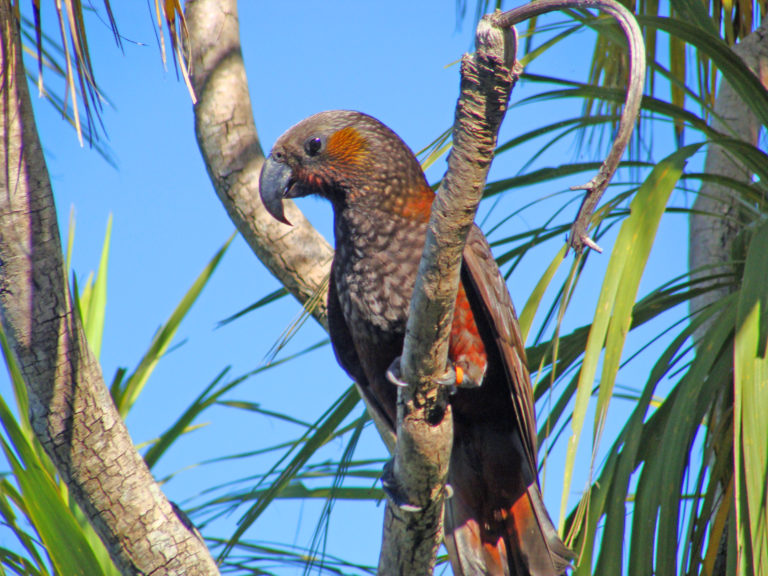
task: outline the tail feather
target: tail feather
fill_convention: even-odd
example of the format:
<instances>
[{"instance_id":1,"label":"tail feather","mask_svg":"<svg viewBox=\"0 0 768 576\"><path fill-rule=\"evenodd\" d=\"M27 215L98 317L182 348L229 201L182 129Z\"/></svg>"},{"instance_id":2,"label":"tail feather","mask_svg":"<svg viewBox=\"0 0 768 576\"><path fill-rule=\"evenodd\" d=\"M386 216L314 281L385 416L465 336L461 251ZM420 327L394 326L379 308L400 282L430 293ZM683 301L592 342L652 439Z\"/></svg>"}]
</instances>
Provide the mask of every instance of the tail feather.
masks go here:
<instances>
[{"instance_id":1,"label":"tail feather","mask_svg":"<svg viewBox=\"0 0 768 576\"><path fill-rule=\"evenodd\" d=\"M573 560L573 555L563 544L543 504L536 477L527 468L526 459L516 457L514 440L510 441L509 432L501 433L482 427L467 434L456 435L449 479L454 493L446 503L445 516L445 539L454 572L458 576L561 576Z\"/></svg>"},{"instance_id":2,"label":"tail feather","mask_svg":"<svg viewBox=\"0 0 768 576\"><path fill-rule=\"evenodd\" d=\"M532 506L534 515L536 516L539 528L543 537L543 541L556 574L563 574L567 568L571 566L576 554L567 547L560 538L554 525L544 505L538 485L534 485L528 487L529 500Z\"/></svg>"}]
</instances>

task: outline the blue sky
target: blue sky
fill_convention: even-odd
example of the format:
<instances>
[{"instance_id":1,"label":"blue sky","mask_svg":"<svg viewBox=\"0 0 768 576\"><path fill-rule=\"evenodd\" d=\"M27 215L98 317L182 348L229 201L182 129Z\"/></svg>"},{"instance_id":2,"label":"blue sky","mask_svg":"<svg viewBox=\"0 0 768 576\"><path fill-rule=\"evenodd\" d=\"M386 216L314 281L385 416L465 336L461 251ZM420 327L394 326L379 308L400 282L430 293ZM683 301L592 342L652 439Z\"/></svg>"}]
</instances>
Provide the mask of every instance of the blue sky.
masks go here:
<instances>
[{"instance_id":1,"label":"blue sky","mask_svg":"<svg viewBox=\"0 0 768 576\"><path fill-rule=\"evenodd\" d=\"M108 215L114 214L106 325L101 360L107 382L119 366L134 369L160 323L165 320L205 265L234 229L213 191L195 141L191 101L172 69L164 72L146 3L113 3L124 42L124 55L113 43L111 32L95 18L88 18L89 37L97 80L110 101L103 114L109 147L119 167L110 167L93 149L79 147L73 131L44 100L35 99L37 119L55 193L60 225L64 237L71 208L76 218L74 268L81 280L97 266ZM243 48L257 128L266 150L283 131L306 116L325 109L350 108L365 111L390 125L415 151L428 144L452 123L459 82L457 60L472 46L473 23L457 23L454 1L416 2L241 2L239 7ZM218 330L217 323L274 290L279 286L238 237L176 338L184 343L163 359L127 421L137 445L158 436L226 365L234 377L261 365L270 348L299 313L299 305L287 298ZM181 440L155 470L158 478L183 470L164 486L170 497L182 504L206 487L257 472L268 460L193 468L196 463L217 456L256 449L296 435L297 428L239 410L217 406L200 420L208 426ZM230 399L247 400L312 422L350 383L338 367L328 346L246 382ZM376 564L382 507L340 504L332 521L328 551L355 560ZM318 506L286 501L266 513L248 534L249 538L308 545ZM582 34L529 68L533 71L585 80L591 55L592 37ZM685 265L685 229L681 219L661 230L661 241L678 248L656 257L649 272L648 286ZM579 109L558 105L556 109L512 108L501 132L506 138L541 123L542 114L567 117ZM554 245L535 262L525 262L511 282L511 293L519 309L559 246ZM584 301L584 312L569 319L571 326L589 321L607 256L593 265L594 280L586 280L578 298ZM330 240L330 208L318 200L306 199L299 205ZM324 332L310 321L289 345L288 354L326 338ZM537 165L555 165L581 157L570 142L553 148ZM518 208L537 195L556 190L531 190L505 195L499 214ZM545 498L553 518L557 518L560 496L556 457ZM491 178L514 175L526 159L504 157L494 166ZM365 433L359 455L384 456L384 451L372 428ZM546 206L511 221L510 226L532 227L548 215ZM515 102L533 94L538 87L522 81L512 95ZM238 517L237 513L219 524L221 537ZM427 173L432 182L441 176L441 163ZM7 375L0 373L0 392L8 394ZM587 460L573 489L583 486ZM583 183L578 177L556 189ZM7 543L0 527L0 544Z\"/></svg>"}]
</instances>

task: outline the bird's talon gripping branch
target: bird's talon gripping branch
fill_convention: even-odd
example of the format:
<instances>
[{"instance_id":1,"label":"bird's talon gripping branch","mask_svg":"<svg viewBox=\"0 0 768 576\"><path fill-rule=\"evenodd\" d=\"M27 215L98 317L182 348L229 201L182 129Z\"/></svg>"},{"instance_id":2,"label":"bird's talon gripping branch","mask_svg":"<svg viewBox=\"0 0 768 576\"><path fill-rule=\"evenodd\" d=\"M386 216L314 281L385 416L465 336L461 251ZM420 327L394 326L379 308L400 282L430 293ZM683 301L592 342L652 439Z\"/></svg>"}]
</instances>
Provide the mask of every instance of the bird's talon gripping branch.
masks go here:
<instances>
[{"instance_id":1,"label":"bird's talon gripping branch","mask_svg":"<svg viewBox=\"0 0 768 576\"><path fill-rule=\"evenodd\" d=\"M422 510L422 507L409 502L401 493L394 474L394 461L390 460L384 465L383 474L381 480L382 484L382 488L389 500L401 510L408 512L418 512Z\"/></svg>"},{"instance_id":2,"label":"bird's talon gripping branch","mask_svg":"<svg viewBox=\"0 0 768 576\"><path fill-rule=\"evenodd\" d=\"M470 377L467 371L457 364L451 364L442 375L436 378L436 383L441 386L448 388L451 393L454 393L457 388L476 388L481 385ZM409 386L408 382L403 381L400 363L401 357L397 356L386 371L386 377L388 381L396 386L405 388Z\"/></svg>"},{"instance_id":3,"label":"bird's talon gripping branch","mask_svg":"<svg viewBox=\"0 0 768 576\"><path fill-rule=\"evenodd\" d=\"M397 356L392 362L386 372L386 377L388 381L396 386L405 388L409 386L409 384L401 379L402 371L401 373L400 362L401 357Z\"/></svg>"},{"instance_id":4,"label":"bird's talon gripping branch","mask_svg":"<svg viewBox=\"0 0 768 576\"><path fill-rule=\"evenodd\" d=\"M463 369L460 365L456 364L454 365L457 378L456 377L458 388L469 389L480 388L485 374L485 365L480 373L475 369L475 378L470 374L470 370Z\"/></svg>"},{"instance_id":5,"label":"bird's talon gripping branch","mask_svg":"<svg viewBox=\"0 0 768 576\"><path fill-rule=\"evenodd\" d=\"M455 393L456 389L461 383L463 379L463 372L460 368L454 369L454 367L449 367L444 373L435 379L437 384L448 389L451 394Z\"/></svg>"}]
</instances>

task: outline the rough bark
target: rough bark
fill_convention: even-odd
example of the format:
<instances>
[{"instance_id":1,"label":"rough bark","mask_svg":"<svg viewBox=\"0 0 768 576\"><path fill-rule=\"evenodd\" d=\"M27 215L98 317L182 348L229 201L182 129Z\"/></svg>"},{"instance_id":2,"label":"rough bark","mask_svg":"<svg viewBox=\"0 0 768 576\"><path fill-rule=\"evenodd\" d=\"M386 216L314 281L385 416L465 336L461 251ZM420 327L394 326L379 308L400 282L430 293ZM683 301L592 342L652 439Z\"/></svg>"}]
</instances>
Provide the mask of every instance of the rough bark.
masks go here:
<instances>
[{"instance_id":1,"label":"rough bark","mask_svg":"<svg viewBox=\"0 0 768 576\"><path fill-rule=\"evenodd\" d=\"M236 0L188 0L185 8L191 54L191 77L197 101L194 111L196 135L208 172L218 196L239 231L257 256L277 278L313 315L326 328L326 292L333 250L291 201L286 202L286 215L293 226L286 226L270 216L261 203L258 191L259 176L264 157L255 126L240 42L238 14Z\"/></svg>"},{"instance_id":2,"label":"rough bark","mask_svg":"<svg viewBox=\"0 0 768 576\"><path fill-rule=\"evenodd\" d=\"M694 298L691 302L691 312L700 311L715 303L737 288L733 260L738 257L736 246L739 235L743 230L743 219L741 215L739 194L730 188L706 181L702 186L692 206L689 239L689 268L692 272L692 278L701 278L713 275L722 276L710 282L713 289ZM717 131L743 140L757 146L761 126L756 117L726 80L722 80L715 102L713 128ZM761 26L734 47L734 51L757 76L768 90L768 20L763 20ZM707 152L704 171L709 174L727 177L747 184L751 183L752 173L724 149L711 144ZM713 408L708 429L720 430L732 416L729 395L723 393ZM715 576L726 574L729 531L737 528L732 522L728 522L722 536L713 570ZM699 326L694 335L694 343L698 344L711 325L711 321ZM722 383L724 391L731 385L730 379ZM721 484L719 490L726 490ZM711 517L717 516L714 510Z\"/></svg>"},{"instance_id":3,"label":"rough bark","mask_svg":"<svg viewBox=\"0 0 768 576\"><path fill-rule=\"evenodd\" d=\"M692 207L689 242L689 269L695 271L694 278L716 275L733 275L734 244L743 227L743 219L740 214L740 196L730 188L709 182L702 185ZM727 81L723 80L719 88L714 108L713 128L719 132L744 140L753 145L757 144L761 126L756 118ZM768 20L764 19L760 27L734 47L734 51L758 77L768 90ZM720 146L710 145L705 162L705 173L724 176L747 184L751 183L752 173ZM722 285L693 299L690 310L695 313L720 300L735 289L735 285L726 278L714 281ZM698 342L710 325L705 323L694 333L694 341Z\"/></svg>"},{"instance_id":4,"label":"rough bark","mask_svg":"<svg viewBox=\"0 0 768 576\"><path fill-rule=\"evenodd\" d=\"M442 516L446 481L453 439L452 419L445 388L435 381L443 375L447 362L448 340L459 281L463 249L484 189L510 92L522 68L515 69L516 39L514 28L502 29L497 22L500 12L481 19L476 36L476 52L462 58L461 88L453 131L453 147L448 159L448 170L437 193L411 304L401 364L402 378L410 386L398 389L397 444L391 473L399 496L417 509L403 508L388 498L384 522L384 534L379 565L379 574L432 574L437 550L442 540Z\"/></svg>"},{"instance_id":5,"label":"rough bark","mask_svg":"<svg viewBox=\"0 0 768 576\"><path fill-rule=\"evenodd\" d=\"M28 389L31 426L74 497L95 528L122 574L168 574L208 575L219 573L204 543L181 523L134 447L104 383L98 363L89 351L78 316L74 311L64 271L58 225L49 177L36 129L23 66L18 26L10 0L0 0L0 69L3 73L0 94L0 150L4 168L0 180L0 319Z\"/></svg>"}]
</instances>

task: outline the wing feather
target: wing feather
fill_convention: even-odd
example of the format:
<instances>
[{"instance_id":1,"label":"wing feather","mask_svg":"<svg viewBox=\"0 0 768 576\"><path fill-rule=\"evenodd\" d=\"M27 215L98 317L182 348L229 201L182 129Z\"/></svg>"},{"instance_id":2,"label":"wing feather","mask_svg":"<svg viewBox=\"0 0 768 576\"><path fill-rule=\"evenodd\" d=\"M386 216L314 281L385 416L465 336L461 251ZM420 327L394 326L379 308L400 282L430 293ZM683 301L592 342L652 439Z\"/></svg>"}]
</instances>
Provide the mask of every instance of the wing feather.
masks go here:
<instances>
[{"instance_id":1,"label":"wing feather","mask_svg":"<svg viewBox=\"0 0 768 576\"><path fill-rule=\"evenodd\" d=\"M518 421L523 447L534 475L537 469L537 437L532 388L526 364L525 349L513 304L504 279L494 259L487 241L478 227L474 225L469 234L463 254L464 264L465 289L479 302L486 319L491 328L506 374L515 415Z\"/></svg>"}]
</instances>

